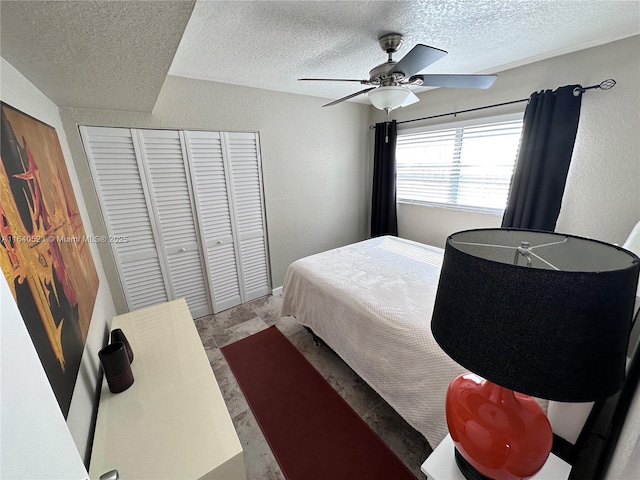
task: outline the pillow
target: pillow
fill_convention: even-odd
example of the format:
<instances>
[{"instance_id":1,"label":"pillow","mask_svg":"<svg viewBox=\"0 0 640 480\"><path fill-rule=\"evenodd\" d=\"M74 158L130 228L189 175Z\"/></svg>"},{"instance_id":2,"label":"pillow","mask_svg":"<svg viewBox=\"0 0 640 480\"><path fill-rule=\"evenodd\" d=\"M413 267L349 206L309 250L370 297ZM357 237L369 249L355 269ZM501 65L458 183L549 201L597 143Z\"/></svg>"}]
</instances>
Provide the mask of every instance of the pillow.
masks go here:
<instances>
[{"instance_id":1,"label":"pillow","mask_svg":"<svg viewBox=\"0 0 640 480\"><path fill-rule=\"evenodd\" d=\"M640 222L638 222L633 229L629 235L627 239L622 247L634 253L640 257ZM637 296L640 297L640 285L639 283L637 292Z\"/></svg>"}]
</instances>

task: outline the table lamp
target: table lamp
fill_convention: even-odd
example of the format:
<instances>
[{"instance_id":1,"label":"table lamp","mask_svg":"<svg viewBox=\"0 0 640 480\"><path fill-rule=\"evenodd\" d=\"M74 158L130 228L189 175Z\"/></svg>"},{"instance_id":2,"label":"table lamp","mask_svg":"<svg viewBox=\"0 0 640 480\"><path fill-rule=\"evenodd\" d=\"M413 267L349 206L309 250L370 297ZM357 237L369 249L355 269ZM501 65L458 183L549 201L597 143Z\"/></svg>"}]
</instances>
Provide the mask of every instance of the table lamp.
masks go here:
<instances>
[{"instance_id":1,"label":"table lamp","mask_svg":"<svg viewBox=\"0 0 640 480\"><path fill-rule=\"evenodd\" d=\"M435 340L451 358L471 372L457 377L449 386L446 401L447 424L454 443L456 462L466 479L509 480L529 478L542 468L550 452L553 438L550 425L543 410L531 396L557 401L582 402L604 399L618 391L624 382L626 354L640 267L640 258L622 248L598 241L569 235L539 231L504 229L480 229L454 233L447 240L431 325Z\"/></svg>"}]
</instances>

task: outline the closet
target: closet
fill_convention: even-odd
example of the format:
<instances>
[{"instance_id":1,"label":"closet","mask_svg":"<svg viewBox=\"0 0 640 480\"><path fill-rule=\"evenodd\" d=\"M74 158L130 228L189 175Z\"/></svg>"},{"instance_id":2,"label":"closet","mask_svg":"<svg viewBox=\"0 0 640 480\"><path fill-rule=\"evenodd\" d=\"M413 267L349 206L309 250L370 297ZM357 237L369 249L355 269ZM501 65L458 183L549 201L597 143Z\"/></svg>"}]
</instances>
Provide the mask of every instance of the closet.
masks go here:
<instances>
[{"instance_id":1,"label":"closet","mask_svg":"<svg viewBox=\"0 0 640 480\"><path fill-rule=\"evenodd\" d=\"M136 129L81 126L80 131L129 311L184 297L194 318L226 309L270 293L268 256L258 133Z\"/></svg>"}]
</instances>

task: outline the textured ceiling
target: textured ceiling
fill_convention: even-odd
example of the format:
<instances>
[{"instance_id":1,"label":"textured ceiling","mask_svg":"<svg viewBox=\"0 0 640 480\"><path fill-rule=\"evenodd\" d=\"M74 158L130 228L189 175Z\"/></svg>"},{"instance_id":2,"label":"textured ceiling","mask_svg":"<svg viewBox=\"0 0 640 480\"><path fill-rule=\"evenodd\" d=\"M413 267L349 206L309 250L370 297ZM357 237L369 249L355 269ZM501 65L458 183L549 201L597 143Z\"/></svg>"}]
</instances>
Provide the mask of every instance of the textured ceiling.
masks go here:
<instances>
[{"instance_id":1,"label":"textured ceiling","mask_svg":"<svg viewBox=\"0 0 640 480\"><path fill-rule=\"evenodd\" d=\"M193 8L194 1L9 1L1 0L0 5L1 28L0 33L0 54L59 106L65 106L121 110L152 111Z\"/></svg>"},{"instance_id":2,"label":"textured ceiling","mask_svg":"<svg viewBox=\"0 0 640 480\"><path fill-rule=\"evenodd\" d=\"M358 84L296 82L301 77L368 78L369 70L387 59L377 45L378 36L395 31L405 36L405 43L394 59L399 60L418 42L449 51L449 55L428 67L423 73L494 73L508 68L605 43L640 33L640 0L466 0L376 1L199 1L194 5L194 0L84 1L0 0L0 54L59 106L123 110L151 111L167 74L335 99L364 88ZM356 100L368 102L364 94Z\"/></svg>"},{"instance_id":3,"label":"textured ceiling","mask_svg":"<svg viewBox=\"0 0 640 480\"><path fill-rule=\"evenodd\" d=\"M265 1L251 2L198 0L170 71L173 75L337 99L366 87L356 84L342 83L296 82L300 77L318 77L366 79L370 69L386 60L386 56L378 46L377 38L384 33L396 32L405 35L404 45L394 58L398 60L418 42L449 51L449 55L428 67L422 73L494 73L504 69L612 41L640 33L640 5L639 1L512 0L352 1ZM366 102L366 95L357 98Z\"/></svg>"}]
</instances>

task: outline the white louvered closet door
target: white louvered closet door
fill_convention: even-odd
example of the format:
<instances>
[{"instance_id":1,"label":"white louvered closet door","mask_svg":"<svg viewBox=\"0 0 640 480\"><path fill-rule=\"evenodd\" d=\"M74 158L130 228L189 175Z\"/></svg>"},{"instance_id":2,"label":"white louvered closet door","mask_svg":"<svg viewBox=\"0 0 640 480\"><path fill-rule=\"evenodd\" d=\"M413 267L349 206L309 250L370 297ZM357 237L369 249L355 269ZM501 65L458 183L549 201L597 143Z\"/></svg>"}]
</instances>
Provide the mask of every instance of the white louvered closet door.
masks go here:
<instances>
[{"instance_id":1,"label":"white louvered closet door","mask_svg":"<svg viewBox=\"0 0 640 480\"><path fill-rule=\"evenodd\" d=\"M228 195L228 178L226 173L221 136L219 132L187 131L184 132L191 169L199 221L204 247L208 277L210 282L214 301L214 311L218 312L242 303L241 284L234 229Z\"/></svg>"},{"instance_id":2,"label":"white louvered closet door","mask_svg":"<svg viewBox=\"0 0 640 480\"><path fill-rule=\"evenodd\" d=\"M135 131L139 142L146 174L149 180L151 201L154 209L160 235L159 240L166 259L172 299L185 298L194 319L212 313L201 255L201 249L197 230L190 178L183 145L181 132L169 130L145 130Z\"/></svg>"},{"instance_id":3,"label":"white louvered closet door","mask_svg":"<svg viewBox=\"0 0 640 480\"><path fill-rule=\"evenodd\" d=\"M224 132L223 137L226 148L228 168L231 180L231 193L230 198L237 228L237 237L243 289L244 301L248 301L266 295L270 293L266 236L266 230L263 201L262 181L258 139L258 135L253 133Z\"/></svg>"},{"instance_id":4,"label":"white louvered closet door","mask_svg":"<svg viewBox=\"0 0 640 480\"><path fill-rule=\"evenodd\" d=\"M114 240L126 240L126 242L114 241L110 243L122 283L126 301L131 311L167 301L169 297L169 287L166 281L165 268L158 255L157 237L148 200L146 181L140 176L139 161L131 131L125 128L82 127L80 129L108 234Z\"/></svg>"}]
</instances>

